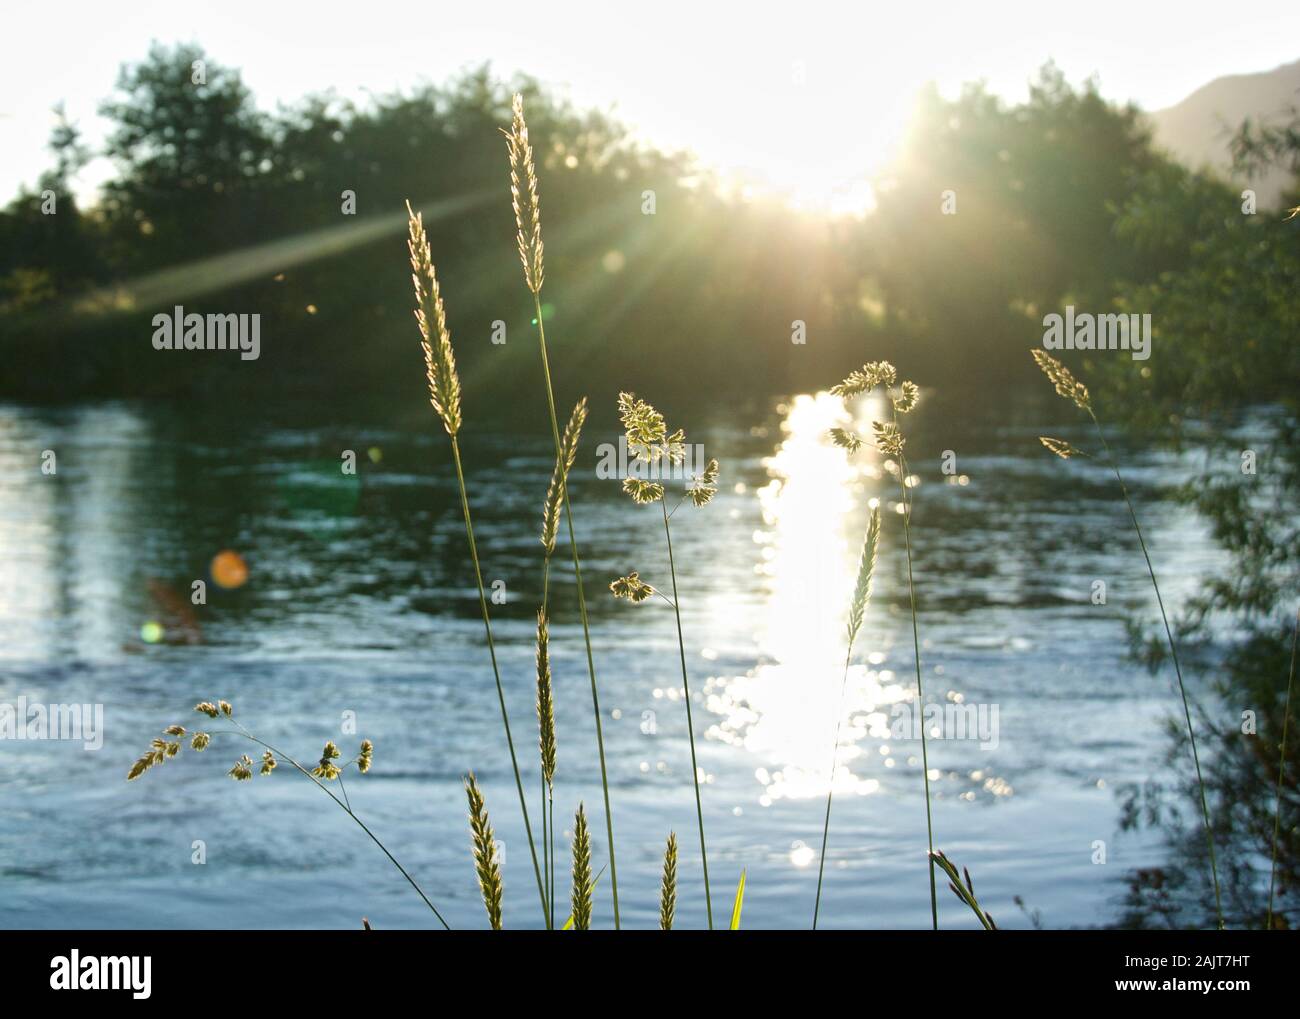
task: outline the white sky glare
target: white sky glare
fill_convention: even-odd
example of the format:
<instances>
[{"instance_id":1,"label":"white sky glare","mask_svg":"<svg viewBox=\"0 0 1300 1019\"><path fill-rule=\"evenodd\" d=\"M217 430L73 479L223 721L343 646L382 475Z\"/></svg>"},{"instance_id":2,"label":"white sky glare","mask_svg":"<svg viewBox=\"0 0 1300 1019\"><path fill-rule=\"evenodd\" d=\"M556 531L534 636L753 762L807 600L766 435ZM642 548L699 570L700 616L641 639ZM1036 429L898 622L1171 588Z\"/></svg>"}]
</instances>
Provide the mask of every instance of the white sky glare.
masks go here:
<instances>
[{"instance_id":1,"label":"white sky glare","mask_svg":"<svg viewBox=\"0 0 1300 1019\"><path fill-rule=\"evenodd\" d=\"M109 6L77 0L51 8L37 4L9 5L0 55L0 201L6 201L52 163L46 147L56 104L62 100L93 146L104 137L96 107L113 89L119 66L145 57L150 43L198 42L216 62L239 69L263 109L329 88L351 98L441 80L487 60L502 77L522 70L559 89L579 105L611 109L650 143L691 149L709 166L746 175L793 198L834 203L863 172L878 168L900 138L916 89L931 79L950 95L964 82L983 79L1000 96L1022 98L1028 81L1050 57L1075 84L1096 73L1104 96L1154 109L1170 105L1219 75L1270 70L1300 57L1300 3L1268 1L1234 8L1192 0L1179 3L1096 2L1056 5L1044 1L995 3L718 3L520 2L516 0L404 3L375 0L355 5L258 2L147 2ZM85 189L110 169L101 165L86 172Z\"/></svg>"}]
</instances>

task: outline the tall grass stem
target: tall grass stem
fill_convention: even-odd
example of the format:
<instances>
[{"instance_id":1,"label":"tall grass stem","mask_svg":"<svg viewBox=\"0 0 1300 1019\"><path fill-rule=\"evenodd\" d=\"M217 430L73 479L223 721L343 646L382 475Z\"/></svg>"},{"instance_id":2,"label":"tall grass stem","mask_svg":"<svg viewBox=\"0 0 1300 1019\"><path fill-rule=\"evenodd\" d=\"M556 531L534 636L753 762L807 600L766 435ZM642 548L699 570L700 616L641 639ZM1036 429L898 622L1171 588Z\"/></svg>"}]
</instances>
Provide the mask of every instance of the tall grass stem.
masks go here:
<instances>
[{"instance_id":1,"label":"tall grass stem","mask_svg":"<svg viewBox=\"0 0 1300 1019\"><path fill-rule=\"evenodd\" d=\"M1096 415L1089 406L1087 410L1120 488L1131 518L1155 592L1179 686L1196 774L1214 887L1218 929L1225 928L1213 833L1208 808L1206 792L1190 710L1190 704L1182 674L1172 631L1152 563L1132 501L1116 460L1110 449Z\"/></svg>"},{"instance_id":2,"label":"tall grass stem","mask_svg":"<svg viewBox=\"0 0 1300 1019\"><path fill-rule=\"evenodd\" d=\"M1298 610L1293 638L1293 642L1284 713L1284 718L1281 742L1279 750L1279 763L1276 795L1275 818L1272 843L1272 858L1271 862L1267 930L1273 930L1273 911L1277 861L1277 847L1279 838L1282 790L1285 767L1289 720L1296 661L1297 643L1300 639L1300 610Z\"/></svg>"},{"instance_id":3,"label":"tall grass stem","mask_svg":"<svg viewBox=\"0 0 1300 1019\"><path fill-rule=\"evenodd\" d=\"M925 705L923 689L916 592L913 569L913 556L910 535L910 520L912 508L907 486L908 471L906 457L899 455L899 476L901 496L904 510L903 517L911 619L914 647L915 671L917 687L918 709L924 718ZM928 761L928 749L925 725L921 724L922 759L924 782L927 829L929 877L932 920L932 929L937 930L937 901L930 784Z\"/></svg>"},{"instance_id":4,"label":"tall grass stem","mask_svg":"<svg viewBox=\"0 0 1300 1019\"><path fill-rule=\"evenodd\" d=\"M451 435L451 443L468 543L474 567L480 605L501 713L522 813L543 914L544 922L549 922L546 893L544 888L511 730L497 659L481 568L472 526L472 520L457 436Z\"/></svg>"},{"instance_id":5,"label":"tall grass stem","mask_svg":"<svg viewBox=\"0 0 1300 1019\"><path fill-rule=\"evenodd\" d=\"M679 645L691 756L692 772L702 858L708 925L709 929L713 930L713 921L707 855L697 759L692 715L691 696L688 679L676 576L668 514L665 501L661 499L666 540L673 591L673 601Z\"/></svg>"},{"instance_id":6,"label":"tall grass stem","mask_svg":"<svg viewBox=\"0 0 1300 1019\"><path fill-rule=\"evenodd\" d=\"M315 784L343 810L380 849L407 881L433 913L445 930L452 930L445 919L420 886L369 827L341 800L327 787L292 757L268 743L253 735L237 722L231 719L238 729L238 734L270 751L278 758L289 762L292 766Z\"/></svg>"},{"instance_id":7,"label":"tall grass stem","mask_svg":"<svg viewBox=\"0 0 1300 1019\"><path fill-rule=\"evenodd\" d=\"M828 838L833 796L833 787L836 761L838 757L838 745L842 722L843 706L848 674L852 653L851 644L846 653L840 696L838 704L830 773L824 821L823 834L819 864L818 878L812 929L817 930L821 894L824 874L824 866L828 842Z\"/></svg>"},{"instance_id":8,"label":"tall grass stem","mask_svg":"<svg viewBox=\"0 0 1300 1019\"><path fill-rule=\"evenodd\" d=\"M609 860L615 929L620 929L620 922L615 845L599 695L581 570L579 549L576 539L567 487L567 477L561 475L562 498L574 571L580 618L583 631L595 723L609 851ZM539 343L550 421L557 458L563 457L563 448L556 412L539 289L534 294L534 306L539 338Z\"/></svg>"}]
</instances>

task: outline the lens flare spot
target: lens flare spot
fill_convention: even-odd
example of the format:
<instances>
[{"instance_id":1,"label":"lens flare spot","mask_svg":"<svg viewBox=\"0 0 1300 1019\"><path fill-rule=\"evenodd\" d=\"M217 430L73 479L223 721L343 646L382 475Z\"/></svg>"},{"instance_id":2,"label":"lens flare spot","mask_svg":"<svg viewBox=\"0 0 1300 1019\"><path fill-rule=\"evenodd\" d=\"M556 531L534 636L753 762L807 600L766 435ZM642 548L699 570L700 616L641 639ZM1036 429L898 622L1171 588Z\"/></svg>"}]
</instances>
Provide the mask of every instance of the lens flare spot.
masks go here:
<instances>
[{"instance_id":1,"label":"lens flare spot","mask_svg":"<svg viewBox=\"0 0 1300 1019\"><path fill-rule=\"evenodd\" d=\"M249 575L248 567L244 559L236 552L229 550L223 550L214 557L211 563L210 571L214 583L225 589L237 589L247 582Z\"/></svg>"}]
</instances>

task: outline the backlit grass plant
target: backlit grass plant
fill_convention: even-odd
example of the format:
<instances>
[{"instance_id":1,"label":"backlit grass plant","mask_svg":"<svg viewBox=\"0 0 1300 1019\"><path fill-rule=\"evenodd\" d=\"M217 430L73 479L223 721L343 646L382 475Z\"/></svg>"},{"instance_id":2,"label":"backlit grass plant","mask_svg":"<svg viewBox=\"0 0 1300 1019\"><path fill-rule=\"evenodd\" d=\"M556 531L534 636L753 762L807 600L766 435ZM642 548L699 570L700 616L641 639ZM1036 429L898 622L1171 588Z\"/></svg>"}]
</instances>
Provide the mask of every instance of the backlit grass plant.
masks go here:
<instances>
[{"instance_id":1,"label":"backlit grass plant","mask_svg":"<svg viewBox=\"0 0 1300 1019\"><path fill-rule=\"evenodd\" d=\"M415 315L420 333L431 403L449 436L461 503L466 536L477 585L479 602L504 730L515 780L544 920L549 924L549 910L545 885L537 855L502 683L481 567L476 545L458 438L462 425L461 390L442 297L421 215L413 211L408 203L409 251L416 302Z\"/></svg>"},{"instance_id":2,"label":"backlit grass plant","mask_svg":"<svg viewBox=\"0 0 1300 1019\"><path fill-rule=\"evenodd\" d=\"M846 655L839 699L837 707L835 732L832 744L832 754L819 865L817 890L814 909L813 930L817 927L832 806L834 782L844 704L844 698L854 645L863 622L870 595L879 542L881 516L878 505L872 509L859 563L858 573L847 622Z\"/></svg>"},{"instance_id":3,"label":"backlit grass plant","mask_svg":"<svg viewBox=\"0 0 1300 1019\"><path fill-rule=\"evenodd\" d=\"M479 789L474 774L470 773L465 780L470 820L473 853L477 878L491 929L503 930L502 916L503 883L494 834L483 797Z\"/></svg>"},{"instance_id":4,"label":"backlit grass plant","mask_svg":"<svg viewBox=\"0 0 1300 1019\"><path fill-rule=\"evenodd\" d=\"M554 833L554 779L557 760L553 688L549 654L549 617L550 567L556 545L563 499L569 473L576 458L582 427L588 414L585 396L575 406L565 430L544 502L541 541L544 549L542 603L537 615L536 663L537 683L536 706L539 728L539 752L542 776L543 858L548 927L554 926L555 868Z\"/></svg>"},{"instance_id":5,"label":"backlit grass plant","mask_svg":"<svg viewBox=\"0 0 1300 1019\"><path fill-rule=\"evenodd\" d=\"M524 115L522 95L513 96L511 128L503 132L507 142L512 202L516 223L516 242L523 269L526 286L531 294L538 334L541 367L557 464L566 458L566 446L559 427L545 329L541 293L545 277L544 246L540 222L540 191L533 149ZM583 632L596 733L608 843L614 921L616 929L620 926L619 899L614 834L598 687L581 568L581 558L576 538L568 493L567 468L556 476L558 507L563 508L574 572L579 614ZM551 549L555 546L552 532ZM554 520L558 526L558 511Z\"/></svg>"},{"instance_id":6,"label":"backlit grass plant","mask_svg":"<svg viewBox=\"0 0 1300 1019\"><path fill-rule=\"evenodd\" d=\"M955 866L942 851L935 851L931 856L932 861L938 865L949 879L949 888L957 898L971 909L985 930L998 930L997 926L990 914L982 908L975 895L973 884L968 869L963 868L960 877Z\"/></svg>"},{"instance_id":7,"label":"backlit grass plant","mask_svg":"<svg viewBox=\"0 0 1300 1019\"><path fill-rule=\"evenodd\" d=\"M1110 448L1093 408L1090 392L1059 360L1039 349L1032 349L1031 353L1036 363L1054 386L1058 395L1073 402L1077 408L1085 412L1092 422L1106 460L1115 477L1130 517L1156 597L1178 683L1197 781L1215 897L1218 926L1222 930L1224 922L1213 831L1209 815L1205 784L1202 774L1189 700L1172 631L1152 562L1134 506L1117 461ZM1051 452L1065 460L1084 453L1063 440L1040 436L1041 443Z\"/></svg>"},{"instance_id":8,"label":"backlit grass plant","mask_svg":"<svg viewBox=\"0 0 1300 1019\"><path fill-rule=\"evenodd\" d=\"M872 422L872 439L868 440L851 431L837 428L831 430L831 440L851 453L857 451L868 441L873 441L877 449L896 470L899 483L907 564L910 610L914 649L917 702L917 710L923 714L925 707L922 674L917 601L910 530L912 507L907 461L904 450L906 440L899 423L900 416L912 412L919 399L919 387L909 380L898 383L896 367L886 361L868 362L831 388L830 392L846 400L867 394L878 388L883 390L889 402L890 420ZM924 724L921 728L922 762L926 813L932 928L938 929L934 849L927 739Z\"/></svg>"},{"instance_id":9,"label":"backlit grass plant","mask_svg":"<svg viewBox=\"0 0 1300 1019\"><path fill-rule=\"evenodd\" d=\"M717 459L710 459L696 479L690 480L671 513L667 508L665 485L661 482L632 476L624 479L623 488L638 506L660 503L672 586L671 599L642 581L636 571L612 581L609 589L616 596L639 604L655 593L672 605L675 615L684 694L704 880L708 927L713 929L708 863L690 693L670 525L670 517L688 500L696 507L706 506L716 493L719 468ZM619 395L618 406L628 452L653 475L668 475L685 461L685 438L681 429L669 433L664 417L653 406L625 391Z\"/></svg>"},{"instance_id":10,"label":"backlit grass plant","mask_svg":"<svg viewBox=\"0 0 1300 1019\"><path fill-rule=\"evenodd\" d=\"M230 728L214 728L204 723L203 729L191 731L178 724L169 725L128 771L127 781L135 780L150 770L181 754L186 742L195 753L207 750L214 737L233 736L250 742L261 748L261 756L257 761L245 754L238 757L227 773L235 781L251 781L255 773L270 777L282 760L316 785L360 827L398 870L445 929L450 929L442 915L420 886L374 833L354 812L347 793L344 776L348 768L355 767L358 773L365 774L371 770L374 748L370 740L362 740L357 755L340 765L341 752L333 741L326 741L318 762L310 768L275 746L257 736L235 718L232 705L226 700L199 702L193 711ZM338 783L341 796L335 793L326 783Z\"/></svg>"}]
</instances>

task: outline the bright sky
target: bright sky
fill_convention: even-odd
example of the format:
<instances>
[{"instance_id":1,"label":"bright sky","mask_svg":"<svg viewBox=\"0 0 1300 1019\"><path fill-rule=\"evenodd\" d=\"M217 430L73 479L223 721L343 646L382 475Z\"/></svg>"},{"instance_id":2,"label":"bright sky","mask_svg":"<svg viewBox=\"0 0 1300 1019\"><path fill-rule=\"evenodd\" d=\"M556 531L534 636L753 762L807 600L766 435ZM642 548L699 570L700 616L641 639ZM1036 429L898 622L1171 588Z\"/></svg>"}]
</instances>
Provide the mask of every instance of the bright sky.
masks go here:
<instances>
[{"instance_id":1,"label":"bright sky","mask_svg":"<svg viewBox=\"0 0 1300 1019\"><path fill-rule=\"evenodd\" d=\"M93 145L103 136L96 105L112 90L119 64L143 58L151 40L199 42L217 62L238 67L264 108L330 87L347 97L434 81L488 59L502 76L524 69L583 105L612 109L650 142L694 150L705 162L815 206L848 207L862 204L853 179L881 164L899 140L915 89L931 79L948 95L977 78L1008 98L1020 98L1038 66L1051 57L1074 83L1096 73L1106 96L1158 110L1220 75L1267 70L1300 57L1300 5L1291 0L1261 0L1236 8L1202 0L1142 4L1127 0L1098 0L1054 7L1045 1L876 4L867 0L722 3L520 2L516 0L348 4L187 0L122 4L69 0L55 8L27 2L8 5L0 59L0 201L5 201L51 162L46 149L54 104L62 100ZM109 168L88 168L79 188L90 191Z\"/></svg>"}]
</instances>

